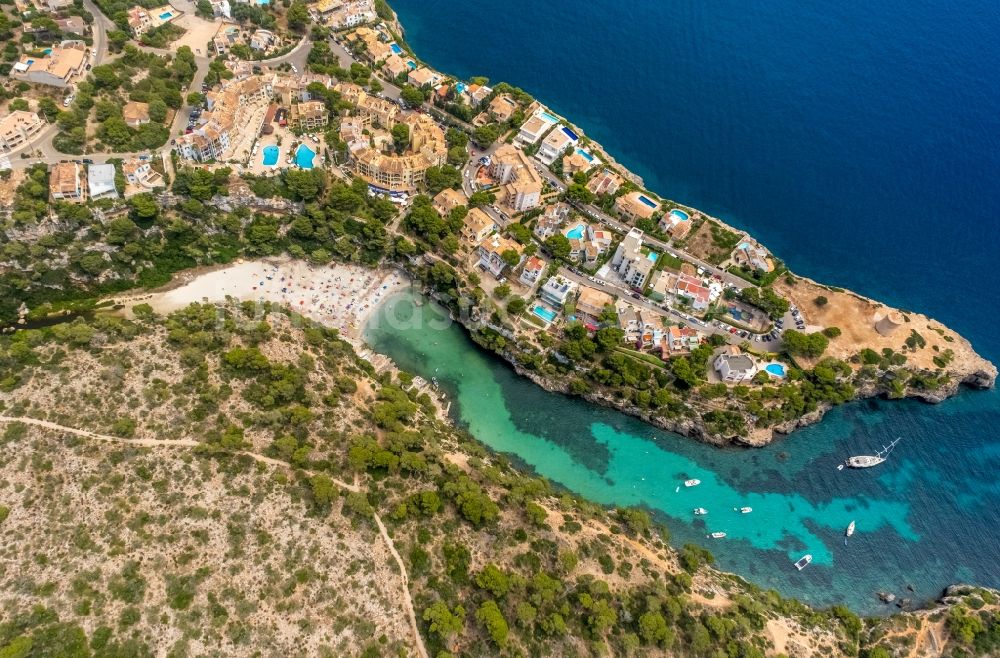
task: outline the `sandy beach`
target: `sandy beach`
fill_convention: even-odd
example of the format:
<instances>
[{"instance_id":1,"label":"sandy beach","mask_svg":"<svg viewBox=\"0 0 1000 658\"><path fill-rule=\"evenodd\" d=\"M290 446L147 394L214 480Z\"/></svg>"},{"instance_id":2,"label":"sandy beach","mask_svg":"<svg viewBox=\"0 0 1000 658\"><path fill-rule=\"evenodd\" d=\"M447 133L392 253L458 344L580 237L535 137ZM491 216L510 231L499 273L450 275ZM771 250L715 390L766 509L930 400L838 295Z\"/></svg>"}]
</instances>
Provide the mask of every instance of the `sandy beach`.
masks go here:
<instances>
[{"instance_id":1,"label":"sandy beach","mask_svg":"<svg viewBox=\"0 0 1000 658\"><path fill-rule=\"evenodd\" d=\"M318 266L292 259L269 259L243 262L201 274L170 290L133 301L137 303L149 303L158 313L168 313L195 302L220 302L230 297L243 301L276 302L287 306L313 320L338 329L343 337L357 346L360 342L359 336L367 318L389 295L410 284L409 279L400 271L383 269L376 270L345 264Z\"/></svg>"}]
</instances>

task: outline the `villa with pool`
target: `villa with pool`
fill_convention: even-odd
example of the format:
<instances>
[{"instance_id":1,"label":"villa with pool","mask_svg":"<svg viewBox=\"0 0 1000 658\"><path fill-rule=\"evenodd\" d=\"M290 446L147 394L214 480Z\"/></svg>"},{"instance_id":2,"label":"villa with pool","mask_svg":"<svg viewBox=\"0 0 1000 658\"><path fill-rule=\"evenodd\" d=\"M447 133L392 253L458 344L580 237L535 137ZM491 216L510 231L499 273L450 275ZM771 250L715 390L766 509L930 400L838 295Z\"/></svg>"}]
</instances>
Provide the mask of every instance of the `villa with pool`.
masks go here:
<instances>
[{"instance_id":1,"label":"villa with pool","mask_svg":"<svg viewBox=\"0 0 1000 658\"><path fill-rule=\"evenodd\" d=\"M638 219L649 219L656 211L660 209L660 204L645 193L641 191L633 191L618 197L615 201L615 209L621 218L630 221L634 221Z\"/></svg>"},{"instance_id":2,"label":"villa with pool","mask_svg":"<svg viewBox=\"0 0 1000 658\"><path fill-rule=\"evenodd\" d=\"M666 233L675 239L681 239L689 233L692 223L690 215L688 212L678 208L674 208L663 215L659 222L659 228Z\"/></svg>"}]
</instances>

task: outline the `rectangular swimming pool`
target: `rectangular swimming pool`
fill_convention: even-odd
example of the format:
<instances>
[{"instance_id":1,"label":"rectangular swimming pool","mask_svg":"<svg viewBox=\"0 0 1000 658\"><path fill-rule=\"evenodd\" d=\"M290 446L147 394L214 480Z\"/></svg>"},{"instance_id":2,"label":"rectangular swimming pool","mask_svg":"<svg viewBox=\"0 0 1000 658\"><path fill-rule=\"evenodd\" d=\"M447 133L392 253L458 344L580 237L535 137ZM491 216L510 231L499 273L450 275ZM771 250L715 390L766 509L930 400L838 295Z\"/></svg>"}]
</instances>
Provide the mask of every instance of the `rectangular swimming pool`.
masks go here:
<instances>
[{"instance_id":1,"label":"rectangular swimming pool","mask_svg":"<svg viewBox=\"0 0 1000 658\"><path fill-rule=\"evenodd\" d=\"M573 141L578 141L578 136L569 127L563 126L561 130L565 134Z\"/></svg>"},{"instance_id":2,"label":"rectangular swimming pool","mask_svg":"<svg viewBox=\"0 0 1000 658\"><path fill-rule=\"evenodd\" d=\"M397 55L399 55L403 53L403 52L402 48L396 43L392 43L393 44L390 44L391 51Z\"/></svg>"},{"instance_id":3,"label":"rectangular swimming pool","mask_svg":"<svg viewBox=\"0 0 1000 658\"><path fill-rule=\"evenodd\" d=\"M559 122L559 118L552 114L546 111L541 111L538 116L549 123L554 124Z\"/></svg>"},{"instance_id":4,"label":"rectangular swimming pool","mask_svg":"<svg viewBox=\"0 0 1000 658\"><path fill-rule=\"evenodd\" d=\"M638 197L638 200L645 205L651 208L656 208L657 204L653 201L644 195L640 194Z\"/></svg>"},{"instance_id":5,"label":"rectangular swimming pool","mask_svg":"<svg viewBox=\"0 0 1000 658\"><path fill-rule=\"evenodd\" d=\"M160 20L167 20L169 19L173 16L172 12L164 12L159 15Z\"/></svg>"},{"instance_id":6,"label":"rectangular swimming pool","mask_svg":"<svg viewBox=\"0 0 1000 658\"><path fill-rule=\"evenodd\" d=\"M583 149L577 148L576 153L580 155L589 162L593 162L594 156L589 153Z\"/></svg>"},{"instance_id":7,"label":"rectangular swimming pool","mask_svg":"<svg viewBox=\"0 0 1000 658\"><path fill-rule=\"evenodd\" d=\"M538 317L549 323L551 323L557 316L556 312L539 305L533 306L532 312Z\"/></svg>"}]
</instances>

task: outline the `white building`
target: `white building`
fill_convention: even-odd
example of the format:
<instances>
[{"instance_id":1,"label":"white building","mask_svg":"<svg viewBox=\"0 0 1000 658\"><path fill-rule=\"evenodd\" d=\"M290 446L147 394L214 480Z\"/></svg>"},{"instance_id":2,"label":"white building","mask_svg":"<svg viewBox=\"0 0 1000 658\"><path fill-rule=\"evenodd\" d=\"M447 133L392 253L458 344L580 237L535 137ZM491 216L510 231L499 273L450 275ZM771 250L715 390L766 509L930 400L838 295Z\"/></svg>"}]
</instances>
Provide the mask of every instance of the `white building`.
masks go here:
<instances>
[{"instance_id":1,"label":"white building","mask_svg":"<svg viewBox=\"0 0 1000 658\"><path fill-rule=\"evenodd\" d=\"M560 126L551 131L542 142L536 155L537 159L547 166L552 164L556 159L561 157L565 153L566 149L575 144L577 140L571 136L571 131Z\"/></svg>"},{"instance_id":2,"label":"white building","mask_svg":"<svg viewBox=\"0 0 1000 658\"><path fill-rule=\"evenodd\" d=\"M611 264L625 282L632 287L638 288L642 286L655 264L655 260L650 259L647 255L642 252L642 246L644 234L640 229L632 228L619 245L612 259Z\"/></svg>"},{"instance_id":3,"label":"white building","mask_svg":"<svg viewBox=\"0 0 1000 658\"><path fill-rule=\"evenodd\" d=\"M88 166L87 178L89 190L89 195L92 200L104 198L118 198L115 182L115 177L116 173L114 165L108 164L96 164Z\"/></svg>"},{"instance_id":4,"label":"white building","mask_svg":"<svg viewBox=\"0 0 1000 658\"><path fill-rule=\"evenodd\" d=\"M759 371L753 359L749 355L731 351L720 354L714 361L713 366L722 380L728 383L738 383L751 378Z\"/></svg>"},{"instance_id":5,"label":"white building","mask_svg":"<svg viewBox=\"0 0 1000 658\"><path fill-rule=\"evenodd\" d=\"M577 287L575 283L557 275L552 277L547 280L540 290L540 298L544 301L558 308L562 307L569 296Z\"/></svg>"}]
</instances>

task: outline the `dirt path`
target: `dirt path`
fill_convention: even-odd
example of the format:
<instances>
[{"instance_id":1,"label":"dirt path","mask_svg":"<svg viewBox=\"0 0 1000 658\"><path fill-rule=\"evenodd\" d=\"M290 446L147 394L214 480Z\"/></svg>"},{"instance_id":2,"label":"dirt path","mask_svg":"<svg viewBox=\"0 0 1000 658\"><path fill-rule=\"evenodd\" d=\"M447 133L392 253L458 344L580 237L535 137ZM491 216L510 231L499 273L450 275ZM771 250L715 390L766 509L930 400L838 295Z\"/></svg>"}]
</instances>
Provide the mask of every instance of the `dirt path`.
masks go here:
<instances>
[{"instance_id":1,"label":"dirt path","mask_svg":"<svg viewBox=\"0 0 1000 658\"><path fill-rule=\"evenodd\" d=\"M381 535L389 550L399 567L404 590L406 594L404 601L412 631L417 641L417 646L418 652L422 658L429 658L422 641L408 588L408 575L404 564L392 541L387 532L386 528L378 514L374 514L374 519Z\"/></svg>"},{"instance_id":2,"label":"dirt path","mask_svg":"<svg viewBox=\"0 0 1000 658\"><path fill-rule=\"evenodd\" d=\"M199 446L200 442L189 439L166 440L162 439L131 439L101 434L85 430L64 426L53 422L27 417L13 417L0 415L0 422L11 423L18 422L96 440L150 448L159 447L182 447L191 448ZM380 534L388 550L399 567L404 596L403 601L418 653L421 658L429 658L428 654L419 631L410 593L408 574L404 563L378 514L374 512L374 519ZM259 462L278 467L293 468L286 462L247 451L237 451L233 454L245 455ZM335 485L352 492L360 492L362 488L355 482L350 484L332 477ZM315 474L312 470L302 469L306 473Z\"/></svg>"}]
</instances>

